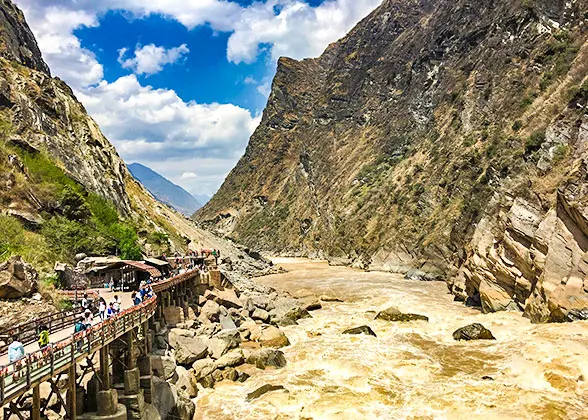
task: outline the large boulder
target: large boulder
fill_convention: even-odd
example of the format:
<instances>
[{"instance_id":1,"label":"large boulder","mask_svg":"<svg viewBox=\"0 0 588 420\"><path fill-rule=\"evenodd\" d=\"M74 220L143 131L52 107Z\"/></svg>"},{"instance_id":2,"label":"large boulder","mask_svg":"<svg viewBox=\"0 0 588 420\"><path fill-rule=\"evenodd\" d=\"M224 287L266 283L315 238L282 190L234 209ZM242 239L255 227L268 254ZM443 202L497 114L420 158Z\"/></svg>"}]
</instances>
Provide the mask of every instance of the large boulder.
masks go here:
<instances>
[{"instance_id":1,"label":"large boulder","mask_svg":"<svg viewBox=\"0 0 588 420\"><path fill-rule=\"evenodd\" d=\"M266 311L263 309L259 308L255 308L251 314L251 318L255 320L259 320L263 322L268 322L270 319L270 314Z\"/></svg>"},{"instance_id":2,"label":"large boulder","mask_svg":"<svg viewBox=\"0 0 588 420\"><path fill-rule=\"evenodd\" d=\"M264 347L268 347L279 348L284 347L290 345L290 341L283 331L278 328L274 326L266 326L261 329L261 333L259 339L260 344Z\"/></svg>"},{"instance_id":3,"label":"large boulder","mask_svg":"<svg viewBox=\"0 0 588 420\"><path fill-rule=\"evenodd\" d=\"M154 376L153 381L153 392L152 396L153 400L153 404L157 409L162 420L173 419L192 419L195 413L195 406L187 394L183 390L179 390L176 386Z\"/></svg>"},{"instance_id":4,"label":"large boulder","mask_svg":"<svg viewBox=\"0 0 588 420\"><path fill-rule=\"evenodd\" d=\"M198 320L202 322L218 322L221 312L219 304L211 300L207 300L203 307L201 308L200 313Z\"/></svg>"},{"instance_id":5,"label":"large boulder","mask_svg":"<svg viewBox=\"0 0 588 420\"><path fill-rule=\"evenodd\" d=\"M211 359L202 359L195 362L192 366L193 375L198 382L203 378L211 374L217 367L215 361Z\"/></svg>"},{"instance_id":6,"label":"large boulder","mask_svg":"<svg viewBox=\"0 0 588 420\"><path fill-rule=\"evenodd\" d=\"M229 367L234 367L239 366L243 364L245 360L244 359L243 352L240 350L236 350L228 353L224 355L213 363L217 369L223 369Z\"/></svg>"},{"instance_id":7,"label":"large boulder","mask_svg":"<svg viewBox=\"0 0 588 420\"><path fill-rule=\"evenodd\" d=\"M477 323L474 323L460 328L453 333L453 338L456 340L465 340L467 341L472 340L478 340L482 339L495 340L495 338L490 331L481 324Z\"/></svg>"},{"instance_id":8,"label":"large boulder","mask_svg":"<svg viewBox=\"0 0 588 420\"><path fill-rule=\"evenodd\" d=\"M239 330L243 338L244 335L248 339L252 341L258 341L261 336L261 326L254 321L248 320L242 324Z\"/></svg>"},{"instance_id":9,"label":"large boulder","mask_svg":"<svg viewBox=\"0 0 588 420\"><path fill-rule=\"evenodd\" d=\"M395 307L392 307L380 312L376 315L376 319L380 319L393 322L405 322L418 320L427 321L428 323L428 317L419 314L403 313Z\"/></svg>"},{"instance_id":10,"label":"large boulder","mask_svg":"<svg viewBox=\"0 0 588 420\"><path fill-rule=\"evenodd\" d=\"M225 329L217 333L214 337L218 338L227 342L229 349L235 348L239 346L241 342L241 336L239 330L235 328L236 329Z\"/></svg>"},{"instance_id":11,"label":"large boulder","mask_svg":"<svg viewBox=\"0 0 588 420\"><path fill-rule=\"evenodd\" d=\"M317 298L313 296L308 296L301 300L304 309L308 311L312 311L321 309L322 307L321 301Z\"/></svg>"},{"instance_id":12,"label":"large boulder","mask_svg":"<svg viewBox=\"0 0 588 420\"><path fill-rule=\"evenodd\" d=\"M377 337L376 333L368 326L359 326L361 327L357 327L345 330L342 334L351 334L355 335L360 334L370 335L374 337Z\"/></svg>"},{"instance_id":13,"label":"large boulder","mask_svg":"<svg viewBox=\"0 0 588 420\"><path fill-rule=\"evenodd\" d=\"M38 273L30 264L23 262L20 256L14 256L0 265L0 299L17 299L30 296L37 291L38 285Z\"/></svg>"},{"instance_id":14,"label":"large boulder","mask_svg":"<svg viewBox=\"0 0 588 420\"><path fill-rule=\"evenodd\" d=\"M176 362L173 357L165 356L161 356L152 355L150 358L151 368L154 375L163 379L166 380L172 379L174 377L176 370Z\"/></svg>"},{"instance_id":15,"label":"large boulder","mask_svg":"<svg viewBox=\"0 0 588 420\"><path fill-rule=\"evenodd\" d=\"M184 311L182 307L176 306L169 306L163 308L163 314L165 321L168 326L175 326L178 324L184 323L185 321Z\"/></svg>"},{"instance_id":16,"label":"large boulder","mask_svg":"<svg viewBox=\"0 0 588 420\"><path fill-rule=\"evenodd\" d=\"M262 348L251 353L247 359L246 363L254 365L259 369L264 369L268 367L282 368L286 366L287 362L283 352L279 350L274 349L270 348Z\"/></svg>"},{"instance_id":17,"label":"large boulder","mask_svg":"<svg viewBox=\"0 0 588 420\"><path fill-rule=\"evenodd\" d=\"M282 326L295 325L297 320L311 317L308 311L301 306L298 301L292 298L282 297L283 298L278 298L274 304L275 306L270 312L271 319L273 324Z\"/></svg>"},{"instance_id":18,"label":"large boulder","mask_svg":"<svg viewBox=\"0 0 588 420\"><path fill-rule=\"evenodd\" d=\"M239 308L243 307L243 304L233 289L225 289L221 291L216 289L212 290L207 290L204 295L206 299L212 300L218 304L227 308Z\"/></svg>"},{"instance_id":19,"label":"large boulder","mask_svg":"<svg viewBox=\"0 0 588 420\"><path fill-rule=\"evenodd\" d=\"M180 330L176 328L170 330L168 337L168 341L170 345L174 350L174 355L178 364L187 365L191 364L197 360L204 358L208 352L208 347L206 341L194 336L189 336L195 332L188 330Z\"/></svg>"},{"instance_id":20,"label":"large boulder","mask_svg":"<svg viewBox=\"0 0 588 420\"><path fill-rule=\"evenodd\" d=\"M196 381L192 370L188 370L182 366L176 366L176 373L178 378L175 384L177 388L186 392L190 398L195 398L198 394L198 390L196 385Z\"/></svg>"},{"instance_id":21,"label":"large boulder","mask_svg":"<svg viewBox=\"0 0 588 420\"><path fill-rule=\"evenodd\" d=\"M220 359L223 355L227 353L230 348L230 342L216 337L211 338L206 340L209 356L214 359Z\"/></svg>"}]
</instances>

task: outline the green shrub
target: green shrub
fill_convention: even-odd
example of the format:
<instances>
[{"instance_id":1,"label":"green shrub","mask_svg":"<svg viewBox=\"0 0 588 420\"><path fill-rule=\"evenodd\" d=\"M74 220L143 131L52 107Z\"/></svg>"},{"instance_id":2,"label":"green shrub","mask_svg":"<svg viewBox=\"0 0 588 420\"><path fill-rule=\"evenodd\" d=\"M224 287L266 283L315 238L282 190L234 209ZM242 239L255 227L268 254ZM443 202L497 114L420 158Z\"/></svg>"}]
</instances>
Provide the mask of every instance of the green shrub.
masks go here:
<instances>
[{"instance_id":1,"label":"green shrub","mask_svg":"<svg viewBox=\"0 0 588 420\"><path fill-rule=\"evenodd\" d=\"M516 120L513 124L512 126L512 130L516 132L517 132L522 128L523 124L520 120Z\"/></svg>"},{"instance_id":2,"label":"green shrub","mask_svg":"<svg viewBox=\"0 0 588 420\"><path fill-rule=\"evenodd\" d=\"M77 253L92 253L94 244L94 240L89 229L78 221L70 220L64 217L56 216L44 223L41 232L50 246L54 249L59 256L67 261L71 261Z\"/></svg>"},{"instance_id":3,"label":"green shrub","mask_svg":"<svg viewBox=\"0 0 588 420\"><path fill-rule=\"evenodd\" d=\"M545 141L546 137L545 131L541 130L533 132L531 136L525 141L525 154L528 155L539 150Z\"/></svg>"},{"instance_id":4,"label":"green shrub","mask_svg":"<svg viewBox=\"0 0 588 420\"><path fill-rule=\"evenodd\" d=\"M140 260L142 257L142 251L138 243L138 237L136 231L132 226L125 224L115 224L112 230L116 236L121 259L130 260Z\"/></svg>"},{"instance_id":5,"label":"green shrub","mask_svg":"<svg viewBox=\"0 0 588 420\"><path fill-rule=\"evenodd\" d=\"M4 259L18 252L21 248L24 241L24 229L20 222L12 216L0 214L0 259Z\"/></svg>"},{"instance_id":6,"label":"green shrub","mask_svg":"<svg viewBox=\"0 0 588 420\"><path fill-rule=\"evenodd\" d=\"M84 197L73 189L70 185L66 185L62 191L59 198L60 208L63 216L70 220L81 221L88 219L90 217L91 213Z\"/></svg>"},{"instance_id":7,"label":"green shrub","mask_svg":"<svg viewBox=\"0 0 588 420\"><path fill-rule=\"evenodd\" d=\"M555 149L553 153L553 163L557 164L558 163L564 159L568 153L569 148L568 145L564 144L559 144Z\"/></svg>"}]
</instances>

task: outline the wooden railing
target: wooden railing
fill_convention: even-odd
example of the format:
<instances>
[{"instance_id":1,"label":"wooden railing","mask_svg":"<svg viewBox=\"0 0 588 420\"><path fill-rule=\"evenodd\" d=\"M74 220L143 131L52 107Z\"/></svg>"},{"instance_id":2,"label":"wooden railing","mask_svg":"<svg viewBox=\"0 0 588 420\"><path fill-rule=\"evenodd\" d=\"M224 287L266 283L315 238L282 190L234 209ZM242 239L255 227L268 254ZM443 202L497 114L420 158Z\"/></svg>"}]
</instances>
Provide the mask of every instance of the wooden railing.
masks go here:
<instances>
[{"instance_id":1,"label":"wooden railing","mask_svg":"<svg viewBox=\"0 0 588 420\"><path fill-rule=\"evenodd\" d=\"M23 394L35 386L53 377L121 336L127 332L139 326L154 315L157 304L157 296L154 297L140 304L123 311L115 317L103 321L69 337L53 344L44 349L28 354L23 358L6 366L0 366L0 407ZM154 284L152 286L155 293L160 292L186 281L198 275L198 270L193 270ZM32 324L36 324L41 320L34 320ZM62 313L52 314L56 316Z\"/></svg>"},{"instance_id":2,"label":"wooden railing","mask_svg":"<svg viewBox=\"0 0 588 420\"><path fill-rule=\"evenodd\" d=\"M192 278L199 274L199 270L195 269L182 274L180 274L169 279L158 282L152 284L152 288L155 293L160 292L175 286Z\"/></svg>"},{"instance_id":3,"label":"wooden railing","mask_svg":"<svg viewBox=\"0 0 588 420\"><path fill-rule=\"evenodd\" d=\"M38 318L28 322L22 323L10 328L0 331L0 338L3 342L0 346L0 355L4 355L7 351L9 338L17 336L23 345L27 345L36 341L38 337L38 328L41 324L47 326L50 334L60 331L75 324L76 319L83 313L83 308L77 308L55 313Z\"/></svg>"},{"instance_id":4,"label":"wooden railing","mask_svg":"<svg viewBox=\"0 0 588 420\"><path fill-rule=\"evenodd\" d=\"M157 296L122 312L118 315L51 345L45 349L28 354L23 358L6 366L0 367L0 406L4 405L9 401L21 395L33 387L53 377L126 333L132 329L139 326L154 315L157 303Z\"/></svg>"}]
</instances>

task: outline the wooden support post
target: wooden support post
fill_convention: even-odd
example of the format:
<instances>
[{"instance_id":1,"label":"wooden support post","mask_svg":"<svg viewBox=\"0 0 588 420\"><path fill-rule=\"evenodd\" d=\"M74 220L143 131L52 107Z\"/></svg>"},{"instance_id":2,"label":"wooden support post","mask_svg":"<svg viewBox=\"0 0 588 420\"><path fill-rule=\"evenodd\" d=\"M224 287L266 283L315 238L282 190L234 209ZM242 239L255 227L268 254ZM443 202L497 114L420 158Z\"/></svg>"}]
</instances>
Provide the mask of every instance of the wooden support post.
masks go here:
<instances>
[{"instance_id":1,"label":"wooden support post","mask_svg":"<svg viewBox=\"0 0 588 420\"><path fill-rule=\"evenodd\" d=\"M77 398L76 393L77 389L76 372L76 365L75 363L70 366L68 373L69 387L70 396L69 403L69 412L68 412L70 420L77 420Z\"/></svg>"},{"instance_id":2,"label":"wooden support post","mask_svg":"<svg viewBox=\"0 0 588 420\"><path fill-rule=\"evenodd\" d=\"M127 359L125 362L126 366L126 370L133 370L136 366L136 351L137 347L136 343L137 329L133 329L126 334L126 339L128 347Z\"/></svg>"},{"instance_id":3,"label":"wooden support post","mask_svg":"<svg viewBox=\"0 0 588 420\"><path fill-rule=\"evenodd\" d=\"M105 391L111 388L110 380L109 365L109 345L100 348L100 390Z\"/></svg>"},{"instance_id":4,"label":"wooden support post","mask_svg":"<svg viewBox=\"0 0 588 420\"><path fill-rule=\"evenodd\" d=\"M40 420L41 418L40 409L41 411L40 393L40 389L39 385L36 385L33 389L33 394L32 409L31 416L32 420Z\"/></svg>"}]
</instances>

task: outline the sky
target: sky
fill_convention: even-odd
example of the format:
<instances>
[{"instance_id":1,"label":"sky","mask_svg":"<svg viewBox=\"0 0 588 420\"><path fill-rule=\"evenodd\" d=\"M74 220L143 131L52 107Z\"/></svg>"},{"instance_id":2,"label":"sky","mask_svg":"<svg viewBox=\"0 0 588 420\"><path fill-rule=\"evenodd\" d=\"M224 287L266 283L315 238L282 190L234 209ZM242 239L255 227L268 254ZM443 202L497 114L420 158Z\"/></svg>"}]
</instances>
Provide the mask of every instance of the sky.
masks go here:
<instances>
[{"instance_id":1,"label":"sky","mask_svg":"<svg viewBox=\"0 0 588 420\"><path fill-rule=\"evenodd\" d=\"M251 135L259 123L270 91L278 57L285 56L297 59L319 56L330 43L339 39L380 4L381 0L54 0L14 0L22 9L53 75L66 81L125 161L142 163L194 194L213 195L243 153Z\"/></svg>"}]
</instances>

